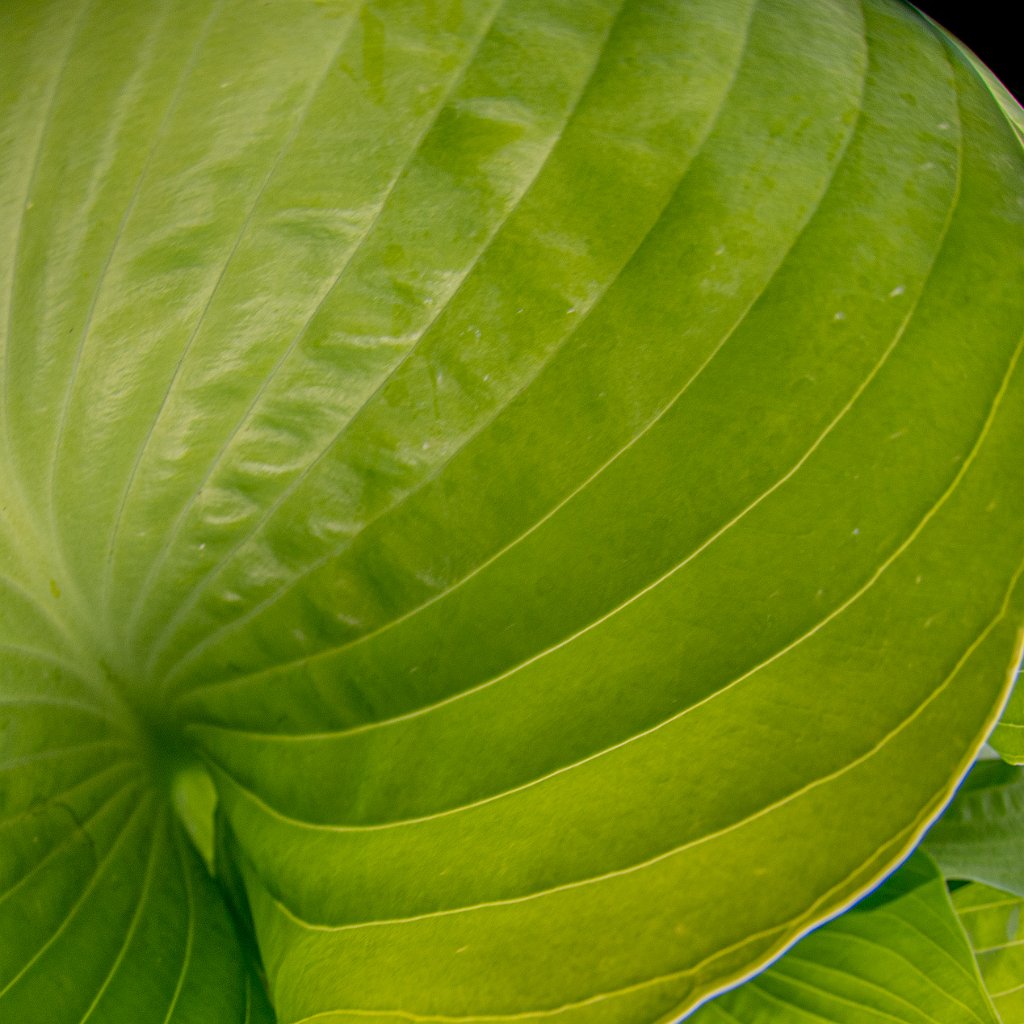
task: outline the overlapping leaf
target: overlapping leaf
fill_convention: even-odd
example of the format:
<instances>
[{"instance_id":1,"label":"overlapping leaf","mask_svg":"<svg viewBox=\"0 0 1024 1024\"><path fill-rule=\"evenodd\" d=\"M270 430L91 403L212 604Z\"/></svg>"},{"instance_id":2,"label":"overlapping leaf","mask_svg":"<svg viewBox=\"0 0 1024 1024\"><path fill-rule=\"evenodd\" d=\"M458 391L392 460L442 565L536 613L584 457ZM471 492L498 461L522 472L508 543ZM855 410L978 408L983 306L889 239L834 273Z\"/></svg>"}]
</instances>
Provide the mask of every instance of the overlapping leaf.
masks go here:
<instances>
[{"instance_id":1,"label":"overlapping leaf","mask_svg":"<svg viewBox=\"0 0 1024 1024\"><path fill-rule=\"evenodd\" d=\"M992 743L996 750L1011 764L1024 764L1024 712L1024 691L1016 685L1009 703L992 737Z\"/></svg>"},{"instance_id":2,"label":"overlapping leaf","mask_svg":"<svg viewBox=\"0 0 1024 1024\"><path fill-rule=\"evenodd\" d=\"M979 881L1024 897L1024 771L996 761L981 761L974 767L951 805L928 835L925 847L948 878Z\"/></svg>"},{"instance_id":3,"label":"overlapping leaf","mask_svg":"<svg viewBox=\"0 0 1024 1024\"><path fill-rule=\"evenodd\" d=\"M3 372L0 567L6 580L0 694L10 702L3 813L14 816L10 884L71 844L51 884L78 890L62 902L12 952L0 1013L42 973L46 952L103 918L66 1006L119 1020L242 1020L256 1004L225 904L166 808L171 781L205 763L220 799L219 865L243 932L252 924L281 1021L530 1020L645 1023L670 1019L754 969L875 884L912 846L944 803L998 714L1019 654L1024 562L1019 455L1024 437L1022 158L1014 130L968 60L910 10L882 0L640 2L290 3L89 1L5 6L10 59L0 69ZM224 1005L185 1008L200 970L219 975ZM89 898L108 877L122 880L109 913ZM155 949L164 958L151 980L133 964Z\"/></svg>"},{"instance_id":4,"label":"overlapping leaf","mask_svg":"<svg viewBox=\"0 0 1024 1024\"><path fill-rule=\"evenodd\" d=\"M943 878L928 857L917 854L882 886L853 909L803 939L776 964L740 988L709 1003L690 1018L695 1024L943 1024L971 1021L1000 1024L980 978L973 954L954 912Z\"/></svg>"},{"instance_id":5,"label":"overlapping leaf","mask_svg":"<svg viewBox=\"0 0 1024 1024\"><path fill-rule=\"evenodd\" d=\"M953 898L960 919L970 938L980 969L1003 1024L1020 1024L1024 1019L1024 928L1021 921L1024 900L1012 894L980 884L971 884L955 891Z\"/></svg>"}]
</instances>

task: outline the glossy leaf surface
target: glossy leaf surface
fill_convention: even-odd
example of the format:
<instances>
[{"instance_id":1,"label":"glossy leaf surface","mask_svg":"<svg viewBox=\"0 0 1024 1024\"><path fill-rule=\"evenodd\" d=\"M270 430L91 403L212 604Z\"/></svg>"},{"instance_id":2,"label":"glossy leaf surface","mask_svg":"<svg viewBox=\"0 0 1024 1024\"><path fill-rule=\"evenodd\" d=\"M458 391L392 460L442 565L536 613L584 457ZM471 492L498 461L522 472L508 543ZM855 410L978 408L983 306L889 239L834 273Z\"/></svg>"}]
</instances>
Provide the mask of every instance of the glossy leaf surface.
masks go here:
<instances>
[{"instance_id":1,"label":"glossy leaf surface","mask_svg":"<svg viewBox=\"0 0 1024 1024\"><path fill-rule=\"evenodd\" d=\"M1023 609L1024 219L1020 139L969 60L906 6L838 0L335 2L22 0L4 5L0 73L0 495L0 686L7 885L33 873L42 890L16 889L0 937L11 950L0 1017L49 975L24 967L53 934L93 957L64 1013L72 1023L102 990L108 1020L234 1024L254 1014L255 940L282 1024L516 1019L625 1024L669 1020L757 968L873 886L904 857L942 807L1000 712L1019 653ZM186 1009L167 963L221 977L224 1004ZM125 965L157 944L163 961L152 981ZM117 907L78 898L116 878ZM218 889L185 835L218 867Z\"/></svg>"}]
</instances>

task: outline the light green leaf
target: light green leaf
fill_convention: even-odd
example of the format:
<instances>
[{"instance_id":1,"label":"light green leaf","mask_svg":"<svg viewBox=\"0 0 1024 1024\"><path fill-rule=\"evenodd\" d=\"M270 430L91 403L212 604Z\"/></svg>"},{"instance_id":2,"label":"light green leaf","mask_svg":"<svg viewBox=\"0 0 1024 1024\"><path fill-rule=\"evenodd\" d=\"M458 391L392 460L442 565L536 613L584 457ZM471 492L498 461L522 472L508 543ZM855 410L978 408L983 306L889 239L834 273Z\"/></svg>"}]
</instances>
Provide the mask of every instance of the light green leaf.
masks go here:
<instances>
[{"instance_id":1,"label":"light green leaf","mask_svg":"<svg viewBox=\"0 0 1024 1024\"><path fill-rule=\"evenodd\" d=\"M923 848L935 859L947 878L975 880L1024 896L1024 771L997 761L981 761L973 768L953 802L928 834Z\"/></svg>"},{"instance_id":2,"label":"light green leaf","mask_svg":"<svg viewBox=\"0 0 1024 1024\"><path fill-rule=\"evenodd\" d=\"M0 373L0 699L6 702L0 815L12 817L11 882L49 857L70 827L61 793L79 786L71 845L34 899L0 924L8 971L0 1018L44 984L48 936L86 951L78 974L45 998L74 1023L113 966L108 1019L141 1024L243 1020L260 951L281 1024L515 1020L629 1024L669 1020L757 969L875 885L907 854L949 798L1005 703L1024 622L1024 481L1017 470L1024 441L1024 161L1015 131L969 60L909 8L884 0L390 0L362 5L349 0L15 0L0 7ZM186 1003L203 970L224 1005ZM104 907L101 871L126 880ZM177 1003L165 980L192 962ZM135 967L143 952L164 958L153 975Z\"/></svg>"},{"instance_id":3,"label":"light green leaf","mask_svg":"<svg viewBox=\"0 0 1024 1024\"><path fill-rule=\"evenodd\" d=\"M1003 1024L1024 1024L1024 924L1022 920L1024 900L1001 890L978 884L970 884L953 892L954 906L971 941L981 972Z\"/></svg>"},{"instance_id":4,"label":"light green leaf","mask_svg":"<svg viewBox=\"0 0 1024 1024\"><path fill-rule=\"evenodd\" d=\"M941 874L928 856L917 854L855 908L805 937L778 962L743 986L714 1000L689 1018L694 1024L958 1024L969 1021L999 1024L978 972L970 946L958 922Z\"/></svg>"}]
</instances>

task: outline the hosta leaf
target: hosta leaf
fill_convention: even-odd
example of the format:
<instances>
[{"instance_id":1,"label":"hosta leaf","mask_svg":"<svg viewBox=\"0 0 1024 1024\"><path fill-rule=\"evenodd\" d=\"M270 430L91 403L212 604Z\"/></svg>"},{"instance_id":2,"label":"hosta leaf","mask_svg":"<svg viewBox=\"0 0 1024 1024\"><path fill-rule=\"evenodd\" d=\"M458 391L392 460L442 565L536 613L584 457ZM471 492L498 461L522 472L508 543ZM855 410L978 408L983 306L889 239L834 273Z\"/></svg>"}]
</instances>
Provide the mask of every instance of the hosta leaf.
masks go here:
<instances>
[{"instance_id":1,"label":"hosta leaf","mask_svg":"<svg viewBox=\"0 0 1024 1024\"><path fill-rule=\"evenodd\" d=\"M695 1024L904 1024L958 1024L969 1021L999 1024L978 972L971 948L958 922L941 874L926 855L917 854L858 906L804 938L777 963L741 987L714 1000L689 1018Z\"/></svg>"},{"instance_id":2,"label":"hosta leaf","mask_svg":"<svg viewBox=\"0 0 1024 1024\"><path fill-rule=\"evenodd\" d=\"M273 1019L223 900L154 784L154 761L136 727L116 703L103 699L108 683L85 662L77 665L65 658L59 619L43 602L31 598L8 561L3 585L0 649L3 658L0 737L0 1020L30 1024L37 1022L208 1024L259 1024ZM8 540L0 519L0 544Z\"/></svg>"},{"instance_id":3,"label":"hosta leaf","mask_svg":"<svg viewBox=\"0 0 1024 1024\"><path fill-rule=\"evenodd\" d=\"M928 834L925 847L948 878L973 880L1003 889L1024 897L1024 771L997 761L981 761L973 768L951 805Z\"/></svg>"},{"instance_id":4,"label":"hosta leaf","mask_svg":"<svg viewBox=\"0 0 1024 1024\"><path fill-rule=\"evenodd\" d=\"M953 892L953 901L962 923L970 938L978 964L1003 1024L1022 1024L1024 1020L1024 927L1022 923L1024 899L986 885L970 884Z\"/></svg>"},{"instance_id":5,"label":"hosta leaf","mask_svg":"<svg viewBox=\"0 0 1024 1024\"><path fill-rule=\"evenodd\" d=\"M1003 715L990 740L994 748L1009 762L1015 764L1024 764L1024 690L1016 684ZM999 104L1005 116L1020 139L1024 144L1024 109L989 69L970 50L954 40L957 46L977 70Z\"/></svg>"},{"instance_id":6,"label":"hosta leaf","mask_svg":"<svg viewBox=\"0 0 1024 1024\"><path fill-rule=\"evenodd\" d=\"M1015 685L1006 709L991 737L992 746L1011 764L1024 764L1024 690L1019 685Z\"/></svg>"},{"instance_id":7,"label":"hosta leaf","mask_svg":"<svg viewBox=\"0 0 1024 1024\"><path fill-rule=\"evenodd\" d=\"M110 1020L233 1020L255 1011L256 941L281 1023L516 1020L638 1024L671 1019L759 967L876 884L908 852L945 803L999 714L1020 652L1024 562L1019 455L1024 438L1024 164L1017 134L970 60L909 8L884 0L407 1L21 0L4 5L0 72L1 624L0 699L9 700L0 813L48 825L15 825L11 877L34 869L69 829L61 792L83 786L71 846L39 896L48 913L0 924L12 960L5 998L29 999L50 972L22 965L95 878L59 942L89 943L80 974L50 989L48 1011L76 1020L110 975ZM222 1003L196 1008L166 993L167 963L207 971ZM165 958L152 976L134 965L155 944ZM100 905L101 870L124 882ZM91 732L78 723L79 703L102 720ZM22 701L54 701L41 718Z\"/></svg>"}]
</instances>

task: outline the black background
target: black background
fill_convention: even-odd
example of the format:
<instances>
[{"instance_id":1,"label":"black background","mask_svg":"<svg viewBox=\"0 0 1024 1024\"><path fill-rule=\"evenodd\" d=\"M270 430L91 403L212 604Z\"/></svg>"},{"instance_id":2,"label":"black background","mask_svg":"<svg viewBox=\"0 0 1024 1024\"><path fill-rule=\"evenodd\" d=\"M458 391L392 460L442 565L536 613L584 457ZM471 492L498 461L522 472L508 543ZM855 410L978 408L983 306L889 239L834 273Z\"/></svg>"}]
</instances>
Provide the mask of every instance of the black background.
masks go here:
<instances>
[{"instance_id":1,"label":"black background","mask_svg":"<svg viewBox=\"0 0 1024 1024\"><path fill-rule=\"evenodd\" d=\"M1024 33L1019 26L1024 17L1024 4L1010 0L919 0L915 5L972 49L1020 101L1024 95L1024 78L1022 74Z\"/></svg>"}]
</instances>

